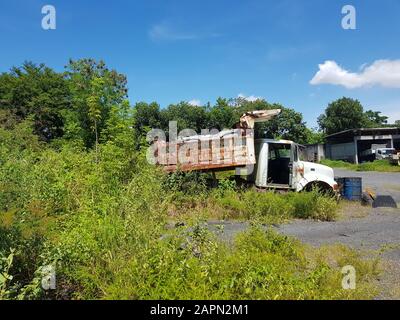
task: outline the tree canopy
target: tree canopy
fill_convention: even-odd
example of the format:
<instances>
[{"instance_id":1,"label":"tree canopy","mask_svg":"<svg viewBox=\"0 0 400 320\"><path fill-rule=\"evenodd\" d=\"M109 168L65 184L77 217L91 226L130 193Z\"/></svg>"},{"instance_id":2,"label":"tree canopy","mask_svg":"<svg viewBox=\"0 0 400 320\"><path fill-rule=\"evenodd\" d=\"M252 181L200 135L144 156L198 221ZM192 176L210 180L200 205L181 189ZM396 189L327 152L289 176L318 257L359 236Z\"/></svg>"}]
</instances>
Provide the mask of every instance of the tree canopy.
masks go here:
<instances>
[{"instance_id":1,"label":"tree canopy","mask_svg":"<svg viewBox=\"0 0 400 320\"><path fill-rule=\"evenodd\" d=\"M27 61L20 67L16 67L0 75L0 123L6 127L29 118L33 123L34 133L43 141L48 142L59 139L75 141L88 148L97 147L98 142L111 141L118 141L123 134L125 141L135 138L140 141L150 128L158 128L168 132L170 120L178 123L178 130L191 129L199 133L204 129L216 129L221 130L233 127L245 112L257 110L282 109L282 114L270 121L256 125L256 136L287 139L303 144L323 142L324 135L355 128L386 126L389 119L378 111L369 110L365 112L360 101L345 97L332 102L318 120L321 132L308 129L301 113L289 107L271 103L263 99L251 101L241 97L232 99L219 97L213 105L209 103L201 106L194 106L185 101L162 108L157 102L139 102L131 107L128 101L126 76L106 66L105 62L92 59L70 60L64 72L57 72L42 64L38 65Z\"/></svg>"},{"instance_id":2,"label":"tree canopy","mask_svg":"<svg viewBox=\"0 0 400 320\"><path fill-rule=\"evenodd\" d=\"M9 73L2 73L0 76L0 109L7 110L11 112L17 119L22 120L31 115L34 119L34 132L42 139L48 141L54 138L61 137L63 134L64 120L62 116L62 112L71 106L70 95L67 84L62 74L57 73L43 64L37 65L30 62L26 62L20 67L13 67Z\"/></svg>"},{"instance_id":3,"label":"tree canopy","mask_svg":"<svg viewBox=\"0 0 400 320\"><path fill-rule=\"evenodd\" d=\"M381 127L387 125L388 121L388 117L381 115L381 112L369 110L364 113L364 108L361 103L357 100L345 97L342 98L330 103L324 113L318 119L319 126L322 131L327 134L333 134L342 131L359 128L364 128Z\"/></svg>"}]
</instances>

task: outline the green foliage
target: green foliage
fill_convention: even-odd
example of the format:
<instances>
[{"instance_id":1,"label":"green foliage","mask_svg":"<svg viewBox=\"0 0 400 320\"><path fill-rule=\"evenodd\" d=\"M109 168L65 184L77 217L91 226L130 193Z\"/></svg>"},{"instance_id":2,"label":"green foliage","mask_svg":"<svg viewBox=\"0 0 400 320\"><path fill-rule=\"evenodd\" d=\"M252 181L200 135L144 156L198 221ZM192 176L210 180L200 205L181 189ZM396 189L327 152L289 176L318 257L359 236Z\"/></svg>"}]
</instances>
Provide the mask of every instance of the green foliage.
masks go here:
<instances>
[{"instance_id":1,"label":"green foliage","mask_svg":"<svg viewBox=\"0 0 400 320\"><path fill-rule=\"evenodd\" d=\"M151 240L143 246L137 246L137 242L127 238L128 243L104 256L99 262L94 259L79 270L73 273L74 279L78 279L82 286L80 298L96 298L100 296L106 299L272 299L332 299L367 298L373 295L364 288L370 283L363 278L356 291L346 291L341 289L340 267L350 260L362 264L350 252L340 257L340 261L334 260L330 265L322 252L318 257L319 261L306 259L306 253L303 246L271 231L264 231L260 228L255 228L238 236L233 247L228 247L216 240L212 234L199 224L194 226L175 229L161 239ZM132 244L135 250L133 255Z\"/></svg>"},{"instance_id":2,"label":"green foliage","mask_svg":"<svg viewBox=\"0 0 400 320\"><path fill-rule=\"evenodd\" d=\"M371 128L384 126L388 124L388 117L386 116L381 116L382 112L369 110L365 112L366 122L366 126Z\"/></svg>"},{"instance_id":3,"label":"green foliage","mask_svg":"<svg viewBox=\"0 0 400 320\"><path fill-rule=\"evenodd\" d=\"M325 138L326 134L324 132L318 131L315 129L308 129L307 127L306 134L306 144L324 144L325 142Z\"/></svg>"},{"instance_id":4,"label":"green foliage","mask_svg":"<svg viewBox=\"0 0 400 320\"><path fill-rule=\"evenodd\" d=\"M227 193L233 192L237 190L237 185L235 181L233 180L228 179L218 180L218 187L217 191L219 194L219 195L223 196Z\"/></svg>"},{"instance_id":5,"label":"green foliage","mask_svg":"<svg viewBox=\"0 0 400 320\"><path fill-rule=\"evenodd\" d=\"M321 161L322 164L335 168L343 168L356 171L365 171L388 172L400 172L400 167L393 165L387 160L377 160L373 162L367 162L360 164L354 164L347 162L336 160L330 160L326 159Z\"/></svg>"},{"instance_id":6,"label":"green foliage","mask_svg":"<svg viewBox=\"0 0 400 320\"><path fill-rule=\"evenodd\" d=\"M63 110L70 108L70 95L67 84L62 74L57 73L43 64L36 65L31 62L26 62L19 68L13 67L9 73L4 73L0 75L0 110L8 110L19 120L24 120L29 116L33 116L35 133L43 140L48 141L63 135L63 131L64 121L62 115Z\"/></svg>"},{"instance_id":7,"label":"green foliage","mask_svg":"<svg viewBox=\"0 0 400 320\"><path fill-rule=\"evenodd\" d=\"M296 193L280 194L272 192L263 192L248 191L240 192L230 191L222 193L217 191L211 205L210 214L222 219L237 219L256 220L265 223L281 223L286 220L293 218L312 219L327 221L331 221L335 219L338 206L336 200L319 192L318 190L314 190L306 193Z\"/></svg>"},{"instance_id":8,"label":"green foliage","mask_svg":"<svg viewBox=\"0 0 400 320\"><path fill-rule=\"evenodd\" d=\"M176 121L178 128L178 132L185 129L191 129L199 133L200 133L202 129L208 129L208 115L205 107L193 106L186 102L181 102L177 104L172 104L167 107L161 111L161 118L163 129L168 132L168 121Z\"/></svg>"},{"instance_id":9,"label":"green foliage","mask_svg":"<svg viewBox=\"0 0 400 320\"><path fill-rule=\"evenodd\" d=\"M206 192L208 183L209 175L197 172L183 172L179 171L169 174L164 180L164 189L174 192L181 193L184 195L198 195Z\"/></svg>"},{"instance_id":10,"label":"green foliage","mask_svg":"<svg viewBox=\"0 0 400 320\"><path fill-rule=\"evenodd\" d=\"M0 300L4 300L5 299L9 296L10 292L8 288L8 282L10 282L13 278L13 276L9 274L14 258L14 251L12 248L11 251L8 256L3 256L3 252L0 251Z\"/></svg>"},{"instance_id":11,"label":"green foliage","mask_svg":"<svg viewBox=\"0 0 400 320\"><path fill-rule=\"evenodd\" d=\"M343 97L329 104L329 105L325 111L325 114L321 115L318 120L320 127L327 135L342 131L351 129L360 128L364 127L365 121L364 112L363 107L359 101L352 99Z\"/></svg>"},{"instance_id":12,"label":"green foliage","mask_svg":"<svg viewBox=\"0 0 400 320\"><path fill-rule=\"evenodd\" d=\"M156 103L149 104L141 102L135 105L134 110L134 127L141 135L145 134L148 129L155 128L169 132L169 121L176 121L178 126L178 133L184 129L190 129L200 134L203 129L207 130L216 129L220 130L232 128L238 123L241 116L247 112L257 110L282 109L281 115L265 123L255 125L256 135L261 137L267 135L273 138L281 138L295 141L301 143L307 143L310 134L303 119L302 114L279 104L271 104L263 100L259 100L251 102L241 98L228 100L219 98L214 106L193 106L186 102L170 105L161 111Z\"/></svg>"},{"instance_id":13,"label":"green foliage","mask_svg":"<svg viewBox=\"0 0 400 320\"><path fill-rule=\"evenodd\" d=\"M162 121L161 116L160 106L155 102L148 104L144 102L136 103L133 109L133 126L136 132L140 135L144 135L148 132L145 131L152 128L157 129L161 129L162 125L161 126Z\"/></svg>"},{"instance_id":14,"label":"green foliage","mask_svg":"<svg viewBox=\"0 0 400 320\"><path fill-rule=\"evenodd\" d=\"M322 131L329 135L335 133L351 129L381 127L387 125L388 116L381 116L381 112L369 110L365 112L361 103L357 100L344 97L329 104L324 114L319 117L318 122Z\"/></svg>"},{"instance_id":15,"label":"green foliage","mask_svg":"<svg viewBox=\"0 0 400 320\"><path fill-rule=\"evenodd\" d=\"M263 137L267 136L272 138L292 140L298 143L307 143L307 128L301 113L295 111L294 109L288 108L280 104L271 104L262 99L254 101L249 101L239 98L232 102L236 109L236 118L239 119L242 114L249 111L260 110L281 109L282 111L280 115L264 123L257 124L255 129L256 133L256 136Z\"/></svg>"},{"instance_id":16,"label":"green foliage","mask_svg":"<svg viewBox=\"0 0 400 320\"><path fill-rule=\"evenodd\" d=\"M208 128L214 128L220 130L228 129L233 127L238 121L238 116L240 117L233 107L229 105L229 103L226 99L218 98L215 105L209 109L209 113Z\"/></svg>"},{"instance_id":17,"label":"green foliage","mask_svg":"<svg viewBox=\"0 0 400 320\"><path fill-rule=\"evenodd\" d=\"M337 214L338 205L335 198L323 194L321 190L316 189L309 192L299 193L292 193L288 195L288 200L294 207L293 216L297 218L306 219L311 219L323 221L332 221L336 218Z\"/></svg>"},{"instance_id":18,"label":"green foliage","mask_svg":"<svg viewBox=\"0 0 400 320\"><path fill-rule=\"evenodd\" d=\"M77 121L68 124L70 126L83 128L79 133L82 135L82 139L87 147L92 147L99 139L99 133L103 131L109 118L112 108L121 106L127 95L127 81L125 76L107 68L103 61L96 62L94 59L84 59L76 61L71 60L68 66L64 77L67 79L72 97L72 107L77 117L70 117L70 121Z\"/></svg>"},{"instance_id":19,"label":"green foliage","mask_svg":"<svg viewBox=\"0 0 400 320\"><path fill-rule=\"evenodd\" d=\"M13 141L9 137L1 147L16 151L7 155L2 161L0 182L2 189L2 211L0 215L0 251L3 257L8 257L11 248L15 248L13 264L4 264L2 271L9 279L2 289L7 298L108 299L302 299L361 298L372 296L363 286L370 280L362 280L356 292L341 291L339 267L307 258L304 246L269 231L253 229L239 236L234 246L227 246L199 222L173 229L166 228L172 201L194 215L201 212L193 203L203 203L202 211L227 212L225 218L235 217L268 222L274 222L293 217L313 217L314 212L320 214L330 212L320 195L259 193L251 191L238 192L230 180L222 181L215 191L206 190L206 176L176 174L165 181L166 177L146 162L144 155L116 143L114 139L100 143L97 163L95 152L64 143L55 148L41 145L24 145L25 141L33 139L29 130L16 126L10 134L17 133L21 137L13 142L21 145L11 148ZM57 274L57 291L45 293L40 285L43 266L55 265ZM184 204L195 199L190 206ZM359 261L353 257L352 263ZM366 269L366 274L373 272Z\"/></svg>"}]
</instances>

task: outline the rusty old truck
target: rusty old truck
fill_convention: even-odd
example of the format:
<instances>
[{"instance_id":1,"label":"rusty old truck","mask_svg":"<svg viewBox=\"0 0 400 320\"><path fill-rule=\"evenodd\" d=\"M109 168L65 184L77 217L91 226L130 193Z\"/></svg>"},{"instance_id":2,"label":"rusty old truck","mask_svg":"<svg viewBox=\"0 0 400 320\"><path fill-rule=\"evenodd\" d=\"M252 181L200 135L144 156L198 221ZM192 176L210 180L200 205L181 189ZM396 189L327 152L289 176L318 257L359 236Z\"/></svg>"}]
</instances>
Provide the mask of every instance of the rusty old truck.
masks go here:
<instances>
[{"instance_id":1,"label":"rusty old truck","mask_svg":"<svg viewBox=\"0 0 400 320\"><path fill-rule=\"evenodd\" d=\"M267 110L261 111L248 112L241 117L239 122L234 129L213 133L197 135L182 136L173 141L166 142L163 138L154 142L151 153L154 159L154 163L163 167L166 172L185 171L205 171L212 172L224 170L235 170L236 174L248 183L260 189L294 190L295 191L310 190L314 187L337 192L338 186L334 178L334 172L332 168L320 164L302 161L300 157L300 145L292 141L267 139L255 139L254 134L255 123L268 121L279 114L282 110Z\"/></svg>"}]
</instances>

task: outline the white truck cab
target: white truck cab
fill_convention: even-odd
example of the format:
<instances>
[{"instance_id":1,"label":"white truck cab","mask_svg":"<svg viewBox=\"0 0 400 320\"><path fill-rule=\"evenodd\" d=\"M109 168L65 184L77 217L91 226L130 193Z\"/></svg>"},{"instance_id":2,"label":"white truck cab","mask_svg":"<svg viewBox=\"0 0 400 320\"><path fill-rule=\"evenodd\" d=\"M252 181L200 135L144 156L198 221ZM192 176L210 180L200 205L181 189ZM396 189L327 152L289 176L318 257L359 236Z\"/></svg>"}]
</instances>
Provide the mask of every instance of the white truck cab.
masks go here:
<instances>
[{"instance_id":1,"label":"white truck cab","mask_svg":"<svg viewBox=\"0 0 400 320\"><path fill-rule=\"evenodd\" d=\"M330 190L337 191L338 186L334 179L334 172L332 168L319 164L302 161L300 159L299 145L291 141L283 140L260 139L255 141L256 161L253 172L248 178L248 181L254 183L257 188L268 189L289 189L299 192L299 191L312 189L312 187L318 187L325 190Z\"/></svg>"}]
</instances>

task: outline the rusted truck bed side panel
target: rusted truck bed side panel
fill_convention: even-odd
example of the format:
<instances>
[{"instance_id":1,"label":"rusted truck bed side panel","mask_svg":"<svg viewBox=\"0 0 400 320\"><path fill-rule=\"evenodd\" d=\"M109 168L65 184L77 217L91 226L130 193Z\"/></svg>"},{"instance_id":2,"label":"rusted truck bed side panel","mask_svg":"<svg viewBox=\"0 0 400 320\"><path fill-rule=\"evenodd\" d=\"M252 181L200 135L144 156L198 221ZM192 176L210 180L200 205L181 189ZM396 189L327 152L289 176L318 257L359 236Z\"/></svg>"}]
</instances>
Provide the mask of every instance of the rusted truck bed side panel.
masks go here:
<instances>
[{"instance_id":1,"label":"rusted truck bed side panel","mask_svg":"<svg viewBox=\"0 0 400 320\"><path fill-rule=\"evenodd\" d=\"M168 172L173 172L178 170L183 171L202 171L235 168L244 166L253 165L256 163L254 147L254 136L252 130L243 130L239 129L227 135L223 136L219 135L206 137L194 137L186 141L178 141L174 143L157 142L157 147L159 154L159 160L158 164L164 166L164 170ZM166 155L161 157L160 152Z\"/></svg>"},{"instance_id":2,"label":"rusted truck bed side panel","mask_svg":"<svg viewBox=\"0 0 400 320\"><path fill-rule=\"evenodd\" d=\"M248 112L241 117L237 125L237 129L226 130L214 135L202 135L186 137L182 137L175 141L168 143L164 141L156 141L154 147L155 163L164 167L165 172L173 172L178 170L185 171L201 171L226 169L256 165L256 159L254 143L254 127L255 123L264 122L268 121L280 113L282 111L278 109L276 110L264 110Z\"/></svg>"}]
</instances>

